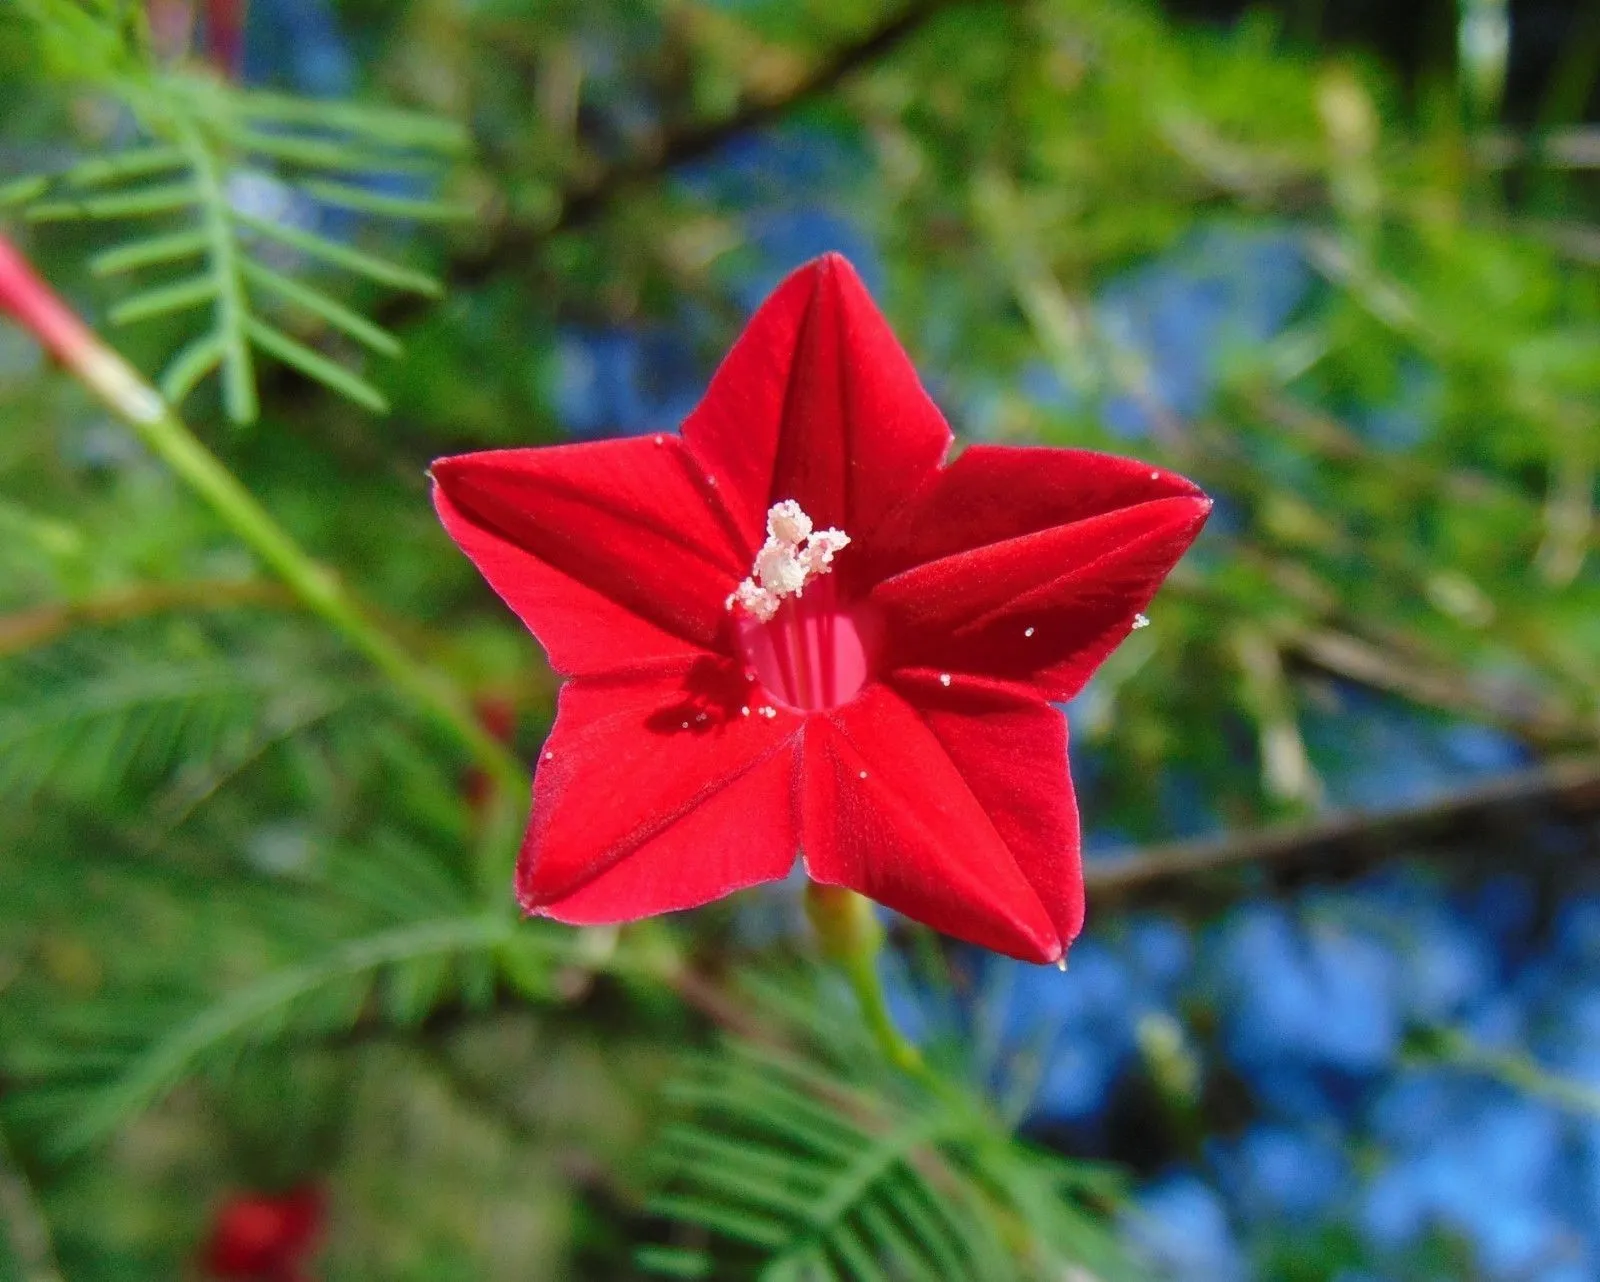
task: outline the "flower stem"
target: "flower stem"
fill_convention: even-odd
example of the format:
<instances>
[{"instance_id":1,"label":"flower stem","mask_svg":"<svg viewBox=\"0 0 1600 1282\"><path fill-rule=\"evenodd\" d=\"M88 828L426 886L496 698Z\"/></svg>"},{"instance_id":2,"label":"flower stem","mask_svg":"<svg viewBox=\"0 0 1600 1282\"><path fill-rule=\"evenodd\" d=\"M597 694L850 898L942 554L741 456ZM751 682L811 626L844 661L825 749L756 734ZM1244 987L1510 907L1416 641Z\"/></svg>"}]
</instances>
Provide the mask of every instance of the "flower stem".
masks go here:
<instances>
[{"instance_id":1,"label":"flower stem","mask_svg":"<svg viewBox=\"0 0 1600 1282\"><path fill-rule=\"evenodd\" d=\"M1600 1119L1600 1090L1582 1081L1569 1078L1549 1070L1523 1051L1502 1051L1483 1047L1458 1030L1441 1029L1434 1032L1421 1053L1408 1056L1413 1062L1436 1064L1484 1076L1570 1112Z\"/></svg>"},{"instance_id":2,"label":"flower stem","mask_svg":"<svg viewBox=\"0 0 1600 1282\"><path fill-rule=\"evenodd\" d=\"M900 1070L924 1078L929 1072L919 1050L902 1033L891 1014L877 966L878 956L882 949L884 934L869 900L842 887L824 885L813 881L807 884L806 909L825 956L839 966L852 987L868 1029L887 1058Z\"/></svg>"},{"instance_id":3,"label":"flower stem","mask_svg":"<svg viewBox=\"0 0 1600 1282\"><path fill-rule=\"evenodd\" d=\"M312 559L180 420L159 393L117 352L105 344L62 302L7 240L0 236L0 312L10 313L29 329L64 366L115 415L130 426L153 453L160 457L285 584L310 611L318 615L377 667L410 705L457 741L501 788L518 795L527 788L526 774L515 756L482 725L466 701L449 685L408 654L358 603L332 572Z\"/></svg>"},{"instance_id":4,"label":"flower stem","mask_svg":"<svg viewBox=\"0 0 1600 1282\"><path fill-rule=\"evenodd\" d=\"M314 561L270 515L219 460L204 447L163 403L160 413L151 416L123 415L152 451L165 461L259 558L280 577L309 610L320 616L378 668L409 703L456 739L500 786L520 792L525 782L521 764L479 721L463 698L412 657L365 612L330 570Z\"/></svg>"}]
</instances>

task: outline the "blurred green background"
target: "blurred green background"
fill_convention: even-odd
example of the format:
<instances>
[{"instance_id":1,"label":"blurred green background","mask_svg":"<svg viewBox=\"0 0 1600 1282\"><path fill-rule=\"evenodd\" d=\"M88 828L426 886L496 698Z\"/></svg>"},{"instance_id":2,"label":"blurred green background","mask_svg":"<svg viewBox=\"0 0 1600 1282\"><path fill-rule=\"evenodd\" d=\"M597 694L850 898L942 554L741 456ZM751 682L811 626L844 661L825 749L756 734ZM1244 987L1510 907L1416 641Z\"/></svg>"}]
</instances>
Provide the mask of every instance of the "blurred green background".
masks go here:
<instances>
[{"instance_id":1,"label":"blurred green background","mask_svg":"<svg viewBox=\"0 0 1600 1282\"><path fill-rule=\"evenodd\" d=\"M1183 471L1218 499L1210 525L1134 634L1068 711L1090 863L1091 926L1066 975L997 963L898 923L886 974L897 1011L950 1084L931 1098L878 1063L812 950L790 885L618 933L514 922L507 845L526 803L255 558L223 519L9 323L0 343L0 1278L614 1279L648 1274L777 1278L1587 1279L1600 1275L1600 594L1595 511L1600 453L1600 9L1585 0L1160 5L1124 0L547 0L149 0L11 0L0 13L0 224L103 335L170 392L190 430L485 731L530 762L552 715L554 683L537 649L440 531L426 497L429 459L466 450L675 429L748 314L787 271L828 249L852 258L963 438L1105 448ZM326 1202L317 1256L242 1272L209 1254L231 1200L310 1185Z\"/></svg>"}]
</instances>

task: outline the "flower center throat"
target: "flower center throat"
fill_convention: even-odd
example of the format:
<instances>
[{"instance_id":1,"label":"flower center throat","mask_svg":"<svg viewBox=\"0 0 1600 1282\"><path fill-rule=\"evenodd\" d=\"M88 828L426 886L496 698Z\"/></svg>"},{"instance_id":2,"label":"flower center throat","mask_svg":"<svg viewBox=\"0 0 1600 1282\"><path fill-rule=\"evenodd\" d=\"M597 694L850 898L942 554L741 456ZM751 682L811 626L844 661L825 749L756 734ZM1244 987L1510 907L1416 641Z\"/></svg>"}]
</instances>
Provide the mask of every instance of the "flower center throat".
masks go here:
<instances>
[{"instance_id":1,"label":"flower center throat","mask_svg":"<svg viewBox=\"0 0 1600 1282\"><path fill-rule=\"evenodd\" d=\"M878 632L873 615L863 604L848 605L841 601L836 579L832 577L833 559L852 541L845 532L832 528L818 530L798 503L786 499L771 506L767 519L767 539L755 558L751 573L728 597L725 605L734 616L736 633L747 667L771 698L795 710L808 711L835 707L853 698L866 683Z\"/></svg>"}]
</instances>

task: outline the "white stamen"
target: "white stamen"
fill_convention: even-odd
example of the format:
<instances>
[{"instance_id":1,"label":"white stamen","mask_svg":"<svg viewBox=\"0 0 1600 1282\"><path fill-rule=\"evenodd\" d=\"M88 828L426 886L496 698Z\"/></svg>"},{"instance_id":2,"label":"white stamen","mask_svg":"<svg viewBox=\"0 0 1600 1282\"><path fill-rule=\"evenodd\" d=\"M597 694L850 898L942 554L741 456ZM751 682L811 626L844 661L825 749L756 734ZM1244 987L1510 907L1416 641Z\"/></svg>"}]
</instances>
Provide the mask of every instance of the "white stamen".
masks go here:
<instances>
[{"instance_id":1,"label":"white stamen","mask_svg":"<svg viewBox=\"0 0 1600 1282\"><path fill-rule=\"evenodd\" d=\"M1149 618L1142 613L1137 613L1132 623L1132 630L1139 630L1149 626L1150 622Z\"/></svg>"},{"instance_id":2,"label":"white stamen","mask_svg":"<svg viewBox=\"0 0 1600 1282\"><path fill-rule=\"evenodd\" d=\"M755 558L753 576L763 588L780 598L801 592L806 582L807 570L797 554L795 546L775 539L769 539Z\"/></svg>"},{"instance_id":3,"label":"white stamen","mask_svg":"<svg viewBox=\"0 0 1600 1282\"><path fill-rule=\"evenodd\" d=\"M798 503L792 500L783 500L773 505L769 511L766 524L769 537L779 542L796 547L811 536L814 524Z\"/></svg>"},{"instance_id":4,"label":"white stamen","mask_svg":"<svg viewBox=\"0 0 1600 1282\"><path fill-rule=\"evenodd\" d=\"M939 675L939 680L942 686L949 687L952 682L952 676L948 673L943 673Z\"/></svg>"},{"instance_id":5,"label":"white stamen","mask_svg":"<svg viewBox=\"0 0 1600 1282\"><path fill-rule=\"evenodd\" d=\"M1035 628L1031 626L1024 630L1024 637L1032 637L1035 633Z\"/></svg>"},{"instance_id":6,"label":"white stamen","mask_svg":"<svg viewBox=\"0 0 1600 1282\"><path fill-rule=\"evenodd\" d=\"M776 613L780 603L780 598L757 584L751 579L745 579L725 601L725 608L731 611L738 606L757 619L763 622L769 621Z\"/></svg>"},{"instance_id":7,"label":"white stamen","mask_svg":"<svg viewBox=\"0 0 1600 1282\"><path fill-rule=\"evenodd\" d=\"M751 574L725 600L725 608L731 611L738 607L761 622L771 621L785 597L801 595L809 579L830 572L834 555L851 542L849 536L837 529L815 530L811 519L795 500L783 500L771 506L767 519L768 537L756 556Z\"/></svg>"},{"instance_id":8,"label":"white stamen","mask_svg":"<svg viewBox=\"0 0 1600 1282\"><path fill-rule=\"evenodd\" d=\"M807 573L814 576L830 572L833 556L850 542L849 536L838 530L830 528L811 534L804 549L799 552L799 558Z\"/></svg>"}]
</instances>

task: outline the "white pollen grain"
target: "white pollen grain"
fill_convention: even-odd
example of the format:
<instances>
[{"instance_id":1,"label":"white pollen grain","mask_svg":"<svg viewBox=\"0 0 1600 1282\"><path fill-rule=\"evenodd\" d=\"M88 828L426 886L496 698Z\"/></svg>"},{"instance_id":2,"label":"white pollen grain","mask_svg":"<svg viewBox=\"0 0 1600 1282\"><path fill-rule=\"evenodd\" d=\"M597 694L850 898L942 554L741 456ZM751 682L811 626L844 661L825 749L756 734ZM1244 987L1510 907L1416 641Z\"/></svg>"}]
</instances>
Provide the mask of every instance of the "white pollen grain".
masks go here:
<instances>
[{"instance_id":1,"label":"white pollen grain","mask_svg":"<svg viewBox=\"0 0 1600 1282\"><path fill-rule=\"evenodd\" d=\"M708 714L704 712L700 712L695 716L695 721L702 724L708 720Z\"/></svg>"},{"instance_id":2,"label":"white pollen grain","mask_svg":"<svg viewBox=\"0 0 1600 1282\"><path fill-rule=\"evenodd\" d=\"M1137 613L1134 618L1132 625L1132 630L1139 630L1149 626L1150 620L1144 613Z\"/></svg>"},{"instance_id":3,"label":"white pollen grain","mask_svg":"<svg viewBox=\"0 0 1600 1282\"><path fill-rule=\"evenodd\" d=\"M952 682L952 676L948 673L943 673L939 675L939 680L942 686L949 687Z\"/></svg>"},{"instance_id":4,"label":"white pollen grain","mask_svg":"<svg viewBox=\"0 0 1600 1282\"><path fill-rule=\"evenodd\" d=\"M1057 960L1056 967L1061 973L1066 973L1068 966L1067 961L1065 956L1063 956Z\"/></svg>"},{"instance_id":5,"label":"white pollen grain","mask_svg":"<svg viewBox=\"0 0 1600 1282\"><path fill-rule=\"evenodd\" d=\"M1150 479L1155 480L1160 480L1160 472L1153 471L1150 475Z\"/></svg>"},{"instance_id":6,"label":"white pollen grain","mask_svg":"<svg viewBox=\"0 0 1600 1282\"><path fill-rule=\"evenodd\" d=\"M741 706L740 712L742 716L748 717L750 714L750 710L749 706Z\"/></svg>"},{"instance_id":7,"label":"white pollen grain","mask_svg":"<svg viewBox=\"0 0 1600 1282\"><path fill-rule=\"evenodd\" d=\"M543 754L543 759L547 761L552 760L554 755L553 752L548 751Z\"/></svg>"},{"instance_id":8,"label":"white pollen grain","mask_svg":"<svg viewBox=\"0 0 1600 1282\"><path fill-rule=\"evenodd\" d=\"M683 729L687 730L689 727L689 721L685 721L681 723Z\"/></svg>"},{"instance_id":9,"label":"white pollen grain","mask_svg":"<svg viewBox=\"0 0 1600 1282\"><path fill-rule=\"evenodd\" d=\"M868 772L864 770L859 772L859 778L865 780L868 776Z\"/></svg>"},{"instance_id":10,"label":"white pollen grain","mask_svg":"<svg viewBox=\"0 0 1600 1282\"><path fill-rule=\"evenodd\" d=\"M706 484L710 487L715 487L716 483L716 477L707 475L706 480Z\"/></svg>"},{"instance_id":11,"label":"white pollen grain","mask_svg":"<svg viewBox=\"0 0 1600 1282\"><path fill-rule=\"evenodd\" d=\"M1032 637L1035 633L1035 628L1031 626L1024 630L1024 637Z\"/></svg>"},{"instance_id":12,"label":"white pollen grain","mask_svg":"<svg viewBox=\"0 0 1600 1282\"><path fill-rule=\"evenodd\" d=\"M655 445L660 446L664 445L664 436L660 434L656 434L653 439Z\"/></svg>"}]
</instances>

